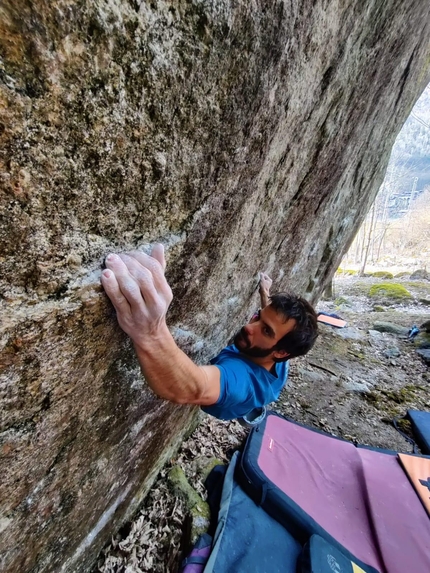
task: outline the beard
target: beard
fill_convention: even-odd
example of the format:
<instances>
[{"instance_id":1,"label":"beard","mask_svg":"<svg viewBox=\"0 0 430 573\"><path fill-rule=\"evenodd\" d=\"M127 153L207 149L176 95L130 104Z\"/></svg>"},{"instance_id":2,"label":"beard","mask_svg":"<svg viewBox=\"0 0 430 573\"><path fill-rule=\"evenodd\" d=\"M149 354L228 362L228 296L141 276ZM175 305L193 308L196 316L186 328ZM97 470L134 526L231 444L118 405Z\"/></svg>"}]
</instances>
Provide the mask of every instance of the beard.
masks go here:
<instances>
[{"instance_id":1,"label":"beard","mask_svg":"<svg viewBox=\"0 0 430 573\"><path fill-rule=\"evenodd\" d=\"M252 347L246 332L243 328L234 336L233 342L237 349L243 354L247 356L254 357L265 357L271 354L275 349L276 345L271 348L267 349L262 348L257 346Z\"/></svg>"}]
</instances>

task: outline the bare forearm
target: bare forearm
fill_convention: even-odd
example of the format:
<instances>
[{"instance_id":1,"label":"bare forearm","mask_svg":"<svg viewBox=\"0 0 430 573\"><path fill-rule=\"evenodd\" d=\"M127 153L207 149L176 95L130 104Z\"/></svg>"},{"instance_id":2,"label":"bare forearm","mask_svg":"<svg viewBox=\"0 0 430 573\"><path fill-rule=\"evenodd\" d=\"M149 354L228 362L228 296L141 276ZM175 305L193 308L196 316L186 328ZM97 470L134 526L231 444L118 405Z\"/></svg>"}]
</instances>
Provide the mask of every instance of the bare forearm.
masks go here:
<instances>
[{"instance_id":1,"label":"bare forearm","mask_svg":"<svg viewBox=\"0 0 430 573\"><path fill-rule=\"evenodd\" d=\"M146 342L134 344L137 356L144 376L151 388L158 396L177 403L190 404L198 404L204 400L206 376L203 368L199 367L183 352L177 346L166 325L163 326L158 333Z\"/></svg>"},{"instance_id":2,"label":"bare forearm","mask_svg":"<svg viewBox=\"0 0 430 573\"><path fill-rule=\"evenodd\" d=\"M102 284L115 308L119 325L133 340L142 371L149 385L155 393L161 397L176 403L210 405L218 400L220 393L220 370L214 366L197 366L177 347L166 325L165 318L172 296L172 292L164 276L165 262L163 245L158 244L153 247L151 256L139 251L120 255L110 254L106 259L106 269L102 274Z\"/></svg>"},{"instance_id":3,"label":"bare forearm","mask_svg":"<svg viewBox=\"0 0 430 573\"><path fill-rule=\"evenodd\" d=\"M270 295L269 291L263 291L261 288L259 292L260 296L260 302L261 308L264 308L269 305L270 301Z\"/></svg>"}]
</instances>

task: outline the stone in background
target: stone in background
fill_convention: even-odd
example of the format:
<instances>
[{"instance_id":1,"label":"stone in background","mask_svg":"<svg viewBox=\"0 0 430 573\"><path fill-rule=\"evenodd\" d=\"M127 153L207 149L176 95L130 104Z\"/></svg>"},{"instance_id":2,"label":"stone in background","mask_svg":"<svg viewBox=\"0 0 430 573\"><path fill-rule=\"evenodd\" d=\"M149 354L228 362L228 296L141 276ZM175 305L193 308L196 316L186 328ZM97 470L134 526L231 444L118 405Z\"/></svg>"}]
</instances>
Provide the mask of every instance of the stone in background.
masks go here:
<instances>
[{"instance_id":1,"label":"stone in background","mask_svg":"<svg viewBox=\"0 0 430 573\"><path fill-rule=\"evenodd\" d=\"M4 0L0 9L0 177L1 409L0 561L2 572L84 571L111 534L134 512L157 472L192 422L194 409L162 403L146 388L127 339L119 332L111 308L98 285L102 260L109 252L139 247L158 240L167 246L168 274L175 296L169 320L179 344L195 358L203 362L222 347L255 306L256 272L262 268L273 276L276 288L292 287L315 301L332 275L378 190L394 138L430 77L430 9L427 1L332 0L244 1L33 0Z\"/></svg>"}]
</instances>

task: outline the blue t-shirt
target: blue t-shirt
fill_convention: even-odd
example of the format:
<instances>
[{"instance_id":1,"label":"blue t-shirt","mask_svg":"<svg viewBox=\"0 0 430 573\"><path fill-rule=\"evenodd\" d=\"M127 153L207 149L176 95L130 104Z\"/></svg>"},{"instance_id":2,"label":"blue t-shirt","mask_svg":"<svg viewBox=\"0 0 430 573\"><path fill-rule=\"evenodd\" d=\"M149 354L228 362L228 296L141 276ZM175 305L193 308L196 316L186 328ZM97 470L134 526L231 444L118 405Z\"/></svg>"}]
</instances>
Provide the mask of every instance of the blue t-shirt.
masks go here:
<instances>
[{"instance_id":1,"label":"blue t-shirt","mask_svg":"<svg viewBox=\"0 0 430 573\"><path fill-rule=\"evenodd\" d=\"M220 369L220 395L218 401L213 405L201 408L206 412L218 418L226 420L242 417L255 408L264 406L278 398L287 380L289 366L288 362L281 362L275 364L276 376L266 369L256 364L241 354L235 346L231 345L225 348L214 358L210 362Z\"/></svg>"}]
</instances>

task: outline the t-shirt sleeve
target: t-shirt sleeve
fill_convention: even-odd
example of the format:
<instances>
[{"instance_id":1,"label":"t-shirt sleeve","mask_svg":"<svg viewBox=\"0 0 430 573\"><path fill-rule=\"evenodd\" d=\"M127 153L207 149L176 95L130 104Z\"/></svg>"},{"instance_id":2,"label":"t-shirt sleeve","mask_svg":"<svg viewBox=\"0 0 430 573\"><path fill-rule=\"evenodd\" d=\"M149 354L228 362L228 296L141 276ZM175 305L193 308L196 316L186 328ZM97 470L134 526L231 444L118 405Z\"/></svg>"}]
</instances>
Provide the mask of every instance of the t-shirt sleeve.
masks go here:
<instances>
[{"instance_id":1,"label":"t-shirt sleeve","mask_svg":"<svg viewBox=\"0 0 430 573\"><path fill-rule=\"evenodd\" d=\"M216 405L221 406L225 408L237 406L239 404L244 404L252 398L252 391L251 376L246 366L239 360L227 360L214 365L220 370L220 395Z\"/></svg>"}]
</instances>

